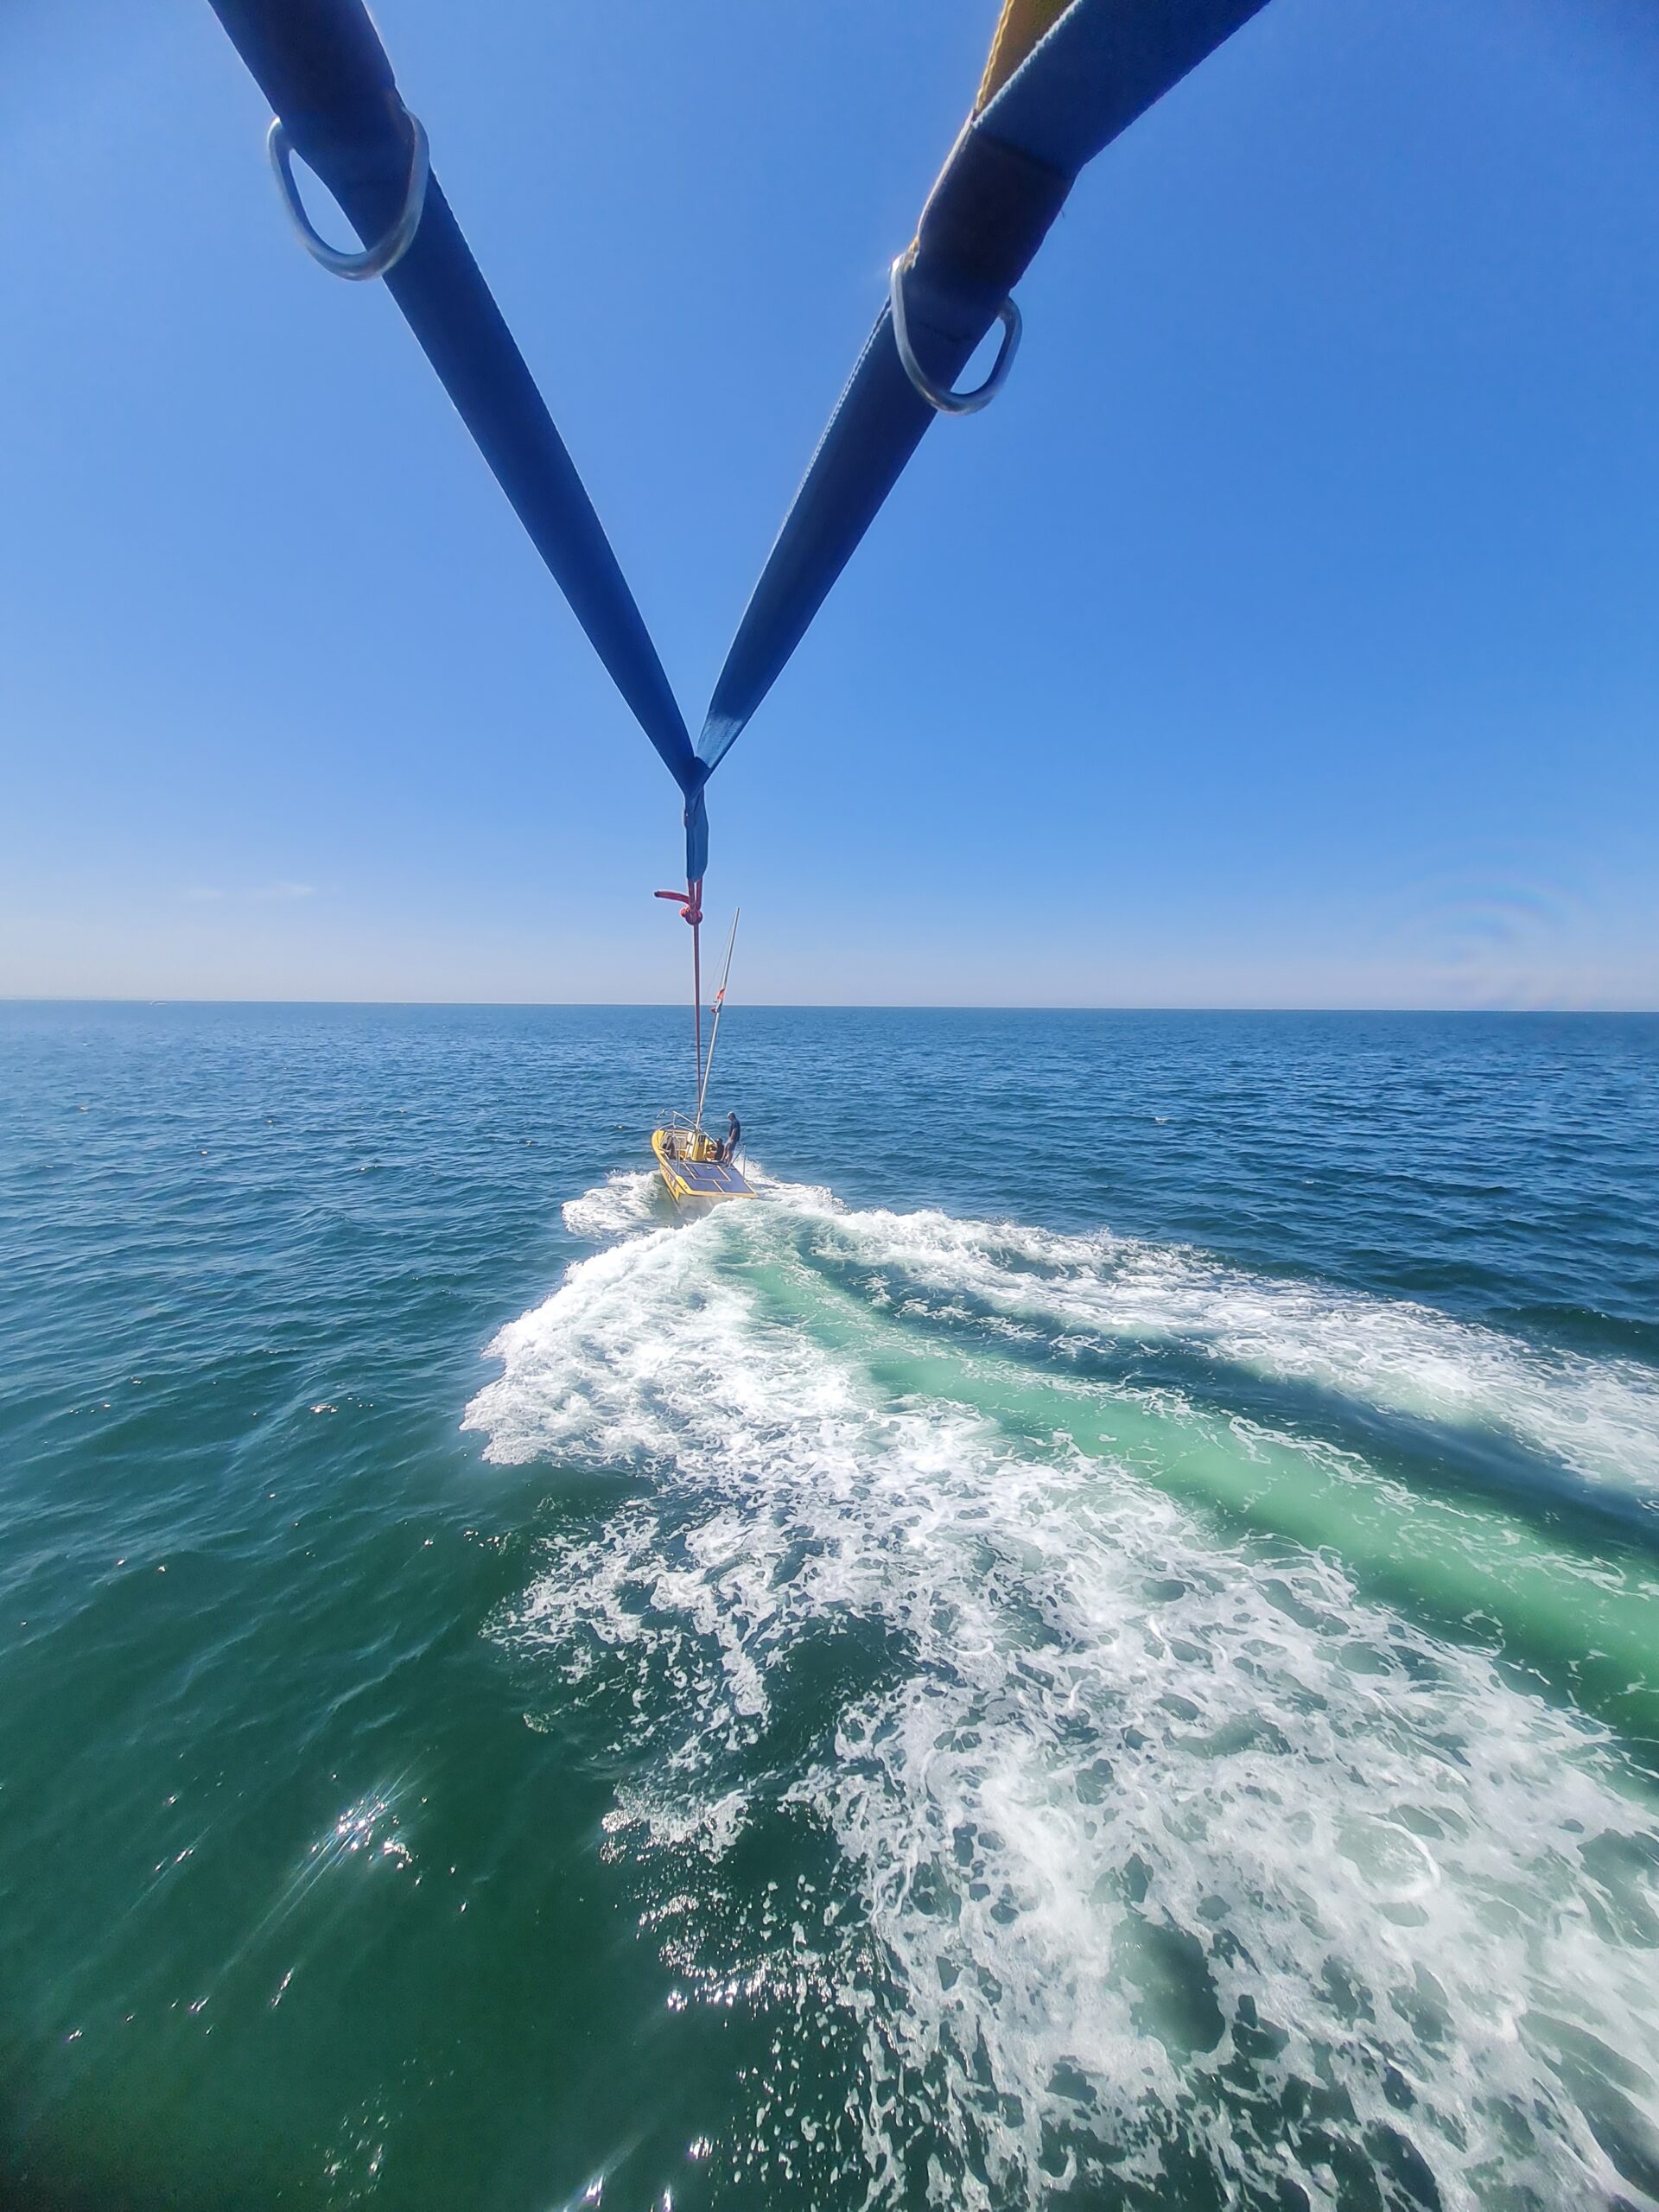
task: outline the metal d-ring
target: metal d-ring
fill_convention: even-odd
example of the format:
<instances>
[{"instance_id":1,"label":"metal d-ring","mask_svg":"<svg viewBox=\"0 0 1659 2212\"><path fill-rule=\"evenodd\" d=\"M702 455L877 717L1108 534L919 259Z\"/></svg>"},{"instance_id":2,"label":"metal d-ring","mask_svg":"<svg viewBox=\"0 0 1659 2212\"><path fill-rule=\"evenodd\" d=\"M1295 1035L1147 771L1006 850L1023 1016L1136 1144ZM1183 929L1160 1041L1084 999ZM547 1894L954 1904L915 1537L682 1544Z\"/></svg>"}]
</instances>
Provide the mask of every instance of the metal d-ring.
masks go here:
<instances>
[{"instance_id":1,"label":"metal d-ring","mask_svg":"<svg viewBox=\"0 0 1659 2212\"><path fill-rule=\"evenodd\" d=\"M957 416L982 410L998 394L1006 381L1020 341L1022 326L1020 311L1010 296L995 310L1005 333L993 367L982 385L964 394L940 385L927 374L914 353L908 334L903 279L913 257L913 249L894 259L890 270L890 300L893 330L900 362L912 385L936 411Z\"/></svg>"},{"instance_id":2,"label":"metal d-ring","mask_svg":"<svg viewBox=\"0 0 1659 2212\"><path fill-rule=\"evenodd\" d=\"M328 245L315 231L303 207L293 175L291 140L280 118L272 119L266 146L290 220L307 250L321 266L337 276L359 282L386 274L401 258L412 243L421 221L429 175L429 156L427 136L418 118L404 111L410 130L410 167L403 207L395 221L378 244L356 252L344 252Z\"/></svg>"}]
</instances>

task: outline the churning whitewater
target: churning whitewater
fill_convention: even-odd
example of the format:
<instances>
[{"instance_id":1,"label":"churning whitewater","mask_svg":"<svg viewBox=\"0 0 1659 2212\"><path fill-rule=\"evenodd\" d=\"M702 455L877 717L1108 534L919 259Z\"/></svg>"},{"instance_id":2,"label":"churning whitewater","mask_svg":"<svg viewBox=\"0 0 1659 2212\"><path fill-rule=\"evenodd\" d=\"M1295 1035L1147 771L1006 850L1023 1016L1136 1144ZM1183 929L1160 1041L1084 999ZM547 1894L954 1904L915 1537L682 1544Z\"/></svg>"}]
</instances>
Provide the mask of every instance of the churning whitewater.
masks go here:
<instances>
[{"instance_id":1,"label":"churning whitewater","mask_svg":"<svg viewBox=\"0 0 1659 2212\"><path fill-rule=\"evenodd\" d=\"M768 2063L750 2070L742 2139L702 2147L716 2167L805 2202L1102 2203L1659 2207L1659 1793L1625 1745L1654 1736L1659 1663L1659 1394L1650 1369L1548 1349L1416 1305L1231 1268L1185 1247L838 1205L827 1192L764 1181L764 1202L683 1227L663 1225L646 1175L620 1175L566 1207L567 1227L601 1247L488 1347L502 1369L467 1411L498 1463L552 1459L596 1478L538 1533L534 1574L493 1624L524 1682L531 1726L575 1710L615 1780L604 1849L636 1886L639 1934L673 1969L676 2005L741 2008L776 2019Z\"/></svg>"}]
</instances>

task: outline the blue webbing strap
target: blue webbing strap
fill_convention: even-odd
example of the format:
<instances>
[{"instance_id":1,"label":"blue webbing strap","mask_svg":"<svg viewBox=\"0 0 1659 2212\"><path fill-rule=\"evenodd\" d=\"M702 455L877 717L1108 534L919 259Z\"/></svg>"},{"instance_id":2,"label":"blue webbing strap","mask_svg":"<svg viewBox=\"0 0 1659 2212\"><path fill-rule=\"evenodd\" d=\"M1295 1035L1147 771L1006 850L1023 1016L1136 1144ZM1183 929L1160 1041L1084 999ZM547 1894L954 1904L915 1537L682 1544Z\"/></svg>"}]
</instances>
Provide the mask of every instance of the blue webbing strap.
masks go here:
<instances>
[{"instance_id":1,"label":"blue webbing strap","mask_svg":"<svg viewBox=\"0 0 1659 2212\"><path fill-rule=\"evenodd\" d=\"M1266 3L1262 0L1076 0L959 137L922 213L913 259L903 279L909 337L920 365L936 385L953 385L1040 245L1083 166ZM784 667L932 420L935 410L915 388L899 358L888 307L884 307L826 429L771 552L721 671L696 751L710 772L735 741ZM688 809L688 834L695 838L699 798Z\"/></svg>"},{"instance_id":2,"label":"blue webbing strap","mask_svg":"<svg viewBox=\"0 0 1659 2212\"><path fill-rule=\"evenodd\" d=\"M413 241L385 279L467 427L628 705L687 797L699 791L703 773L649 634L576 470L434 177ZM410 130L387 56L361 0L209 0L302 158L323 181L365 243L380 238L402 209L410 172Z\"/></svg>"}]
</instances>

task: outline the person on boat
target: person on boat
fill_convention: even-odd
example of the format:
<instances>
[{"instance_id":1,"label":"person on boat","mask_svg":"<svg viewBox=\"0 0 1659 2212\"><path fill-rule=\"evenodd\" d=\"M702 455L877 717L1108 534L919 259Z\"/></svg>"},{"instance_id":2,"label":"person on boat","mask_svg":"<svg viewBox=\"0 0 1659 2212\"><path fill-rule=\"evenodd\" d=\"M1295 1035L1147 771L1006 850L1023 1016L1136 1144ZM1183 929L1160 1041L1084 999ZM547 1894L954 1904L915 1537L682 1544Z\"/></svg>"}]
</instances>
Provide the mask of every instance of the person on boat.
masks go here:
<instances>
[{"instance_id":1,"label":"person on boat","mask_svg":"<svg viewBox=\"0 0 1659 2212\"><path fill-rule=\"evenodd\" d=\"M731 1162L734 1158L741 1136L741 1124L734 1112L728 1112L728 1133L719 1155L724 1162Z\"/></svg>"}]
</instances>

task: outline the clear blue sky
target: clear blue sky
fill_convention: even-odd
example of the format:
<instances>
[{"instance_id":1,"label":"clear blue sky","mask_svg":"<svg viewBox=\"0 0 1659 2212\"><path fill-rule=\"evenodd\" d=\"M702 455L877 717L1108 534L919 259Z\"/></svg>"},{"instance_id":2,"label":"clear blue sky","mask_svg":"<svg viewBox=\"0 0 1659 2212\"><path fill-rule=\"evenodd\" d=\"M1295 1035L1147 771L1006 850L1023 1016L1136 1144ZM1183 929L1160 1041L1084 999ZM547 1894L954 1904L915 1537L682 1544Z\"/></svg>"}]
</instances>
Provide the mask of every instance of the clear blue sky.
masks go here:
<instances>
[{"instance_id":1,"label":"clear blue sky","mask_svg":"<svg viewBox=\"0 0 1659 2212\"><path fill-rule=\"evenodd\" d=\"M1089 170L1020 292L1027 335L1007 393L982 417L937 425L785 676L713 785L712 914L744 903L743 995L766 999L1230 1005L1659 1005L1659 41L1643 0L1271 0L1266 12ZM663 1001L683 990L685 931L646 895L680 864L677 803L381 287L333 283L299 252L276 204L259 94L200 0L8 0L0 31L0 994ZM607 524L694 728L765 551L977 81L995 0L378 1L376 16L447 190Z\"/></svg>"}]
</instances>

